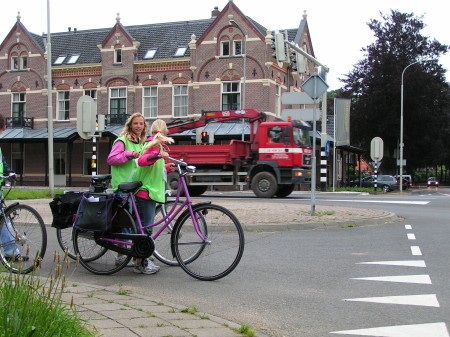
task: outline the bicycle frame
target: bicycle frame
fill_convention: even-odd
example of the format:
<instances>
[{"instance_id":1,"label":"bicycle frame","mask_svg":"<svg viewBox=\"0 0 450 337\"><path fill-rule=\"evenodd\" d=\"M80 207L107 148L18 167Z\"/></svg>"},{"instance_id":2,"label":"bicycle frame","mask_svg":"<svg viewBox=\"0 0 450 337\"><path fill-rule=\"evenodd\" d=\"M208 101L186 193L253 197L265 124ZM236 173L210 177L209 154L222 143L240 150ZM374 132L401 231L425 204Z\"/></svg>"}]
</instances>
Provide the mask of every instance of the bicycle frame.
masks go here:
<instances>
[{"instance_id":1,"label":"bicycle frame","mask_svg":"<svg viewBox=\"0 0 450 337\"><path fill-rule=\"evenodd\" d=\"M169 157L169 160L173 161L177 166L180 173L180 177L177 190L175 205L163 218L147 226L143 226L138 215L136 216L137 234L114 233L115 238L132 239L138 235L145 234L145 229L161 226L151 237L153 241L160 235L181 212L188 212L193 221L193 223L196 233L203 242L207 241L207 237L203 233L194 212L191 198L187 189L186 176L189 172L195 170L193 166L188 166L185 162ZM111 243L119 246L113 247L107 247L119 252L124 253L120 246L124 246L130 247L133 246L133 242L119 240L102 236L100 236L97 240ZM123 198L121 205L123 207L130 199L134 214L139 214L137 208L134 198L133 191L127 193L127 197ZM184 190L185 195L185 199L183 202L179 203L181 195ZM117 213L113 215L115 216L119 213Z\"/></svg>"}]
</instances>

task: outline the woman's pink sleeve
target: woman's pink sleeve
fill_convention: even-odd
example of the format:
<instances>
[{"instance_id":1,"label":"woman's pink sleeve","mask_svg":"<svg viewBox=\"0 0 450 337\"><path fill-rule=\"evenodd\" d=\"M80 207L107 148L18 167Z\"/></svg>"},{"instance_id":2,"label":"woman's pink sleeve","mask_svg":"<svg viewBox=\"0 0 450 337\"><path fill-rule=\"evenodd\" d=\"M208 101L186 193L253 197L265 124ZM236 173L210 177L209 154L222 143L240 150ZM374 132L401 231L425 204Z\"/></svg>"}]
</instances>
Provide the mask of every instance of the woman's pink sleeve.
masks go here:
<instances>
[{"instance_id":1,"label":"woman's pink sleeve","mask_svg":"<svg viewBox=\"0 0 450 337\"><path fill-rule=\"evenodd\" d=\"M145 153L138 158L138 163L137 161L138 166L149 166L155 163L160 158L151 159L149 162L148 158L153 156L157 156L160 152L160 151L159 147L153 147L145 152Z\"/></svg>"},{"instance_id":2,"label":"woman's pink sleeve","mask_svg":"<svg viewBox=\"0 0 450 337\"><path fill-rule=\"evenodd\" d=\"M107 159L107 164L112 166L116 166L121 165L127 162L132 155L132 151L127 151L126 152L124 143L121 141L117 141L114 145Z\"/></svg>"}]
</instances>

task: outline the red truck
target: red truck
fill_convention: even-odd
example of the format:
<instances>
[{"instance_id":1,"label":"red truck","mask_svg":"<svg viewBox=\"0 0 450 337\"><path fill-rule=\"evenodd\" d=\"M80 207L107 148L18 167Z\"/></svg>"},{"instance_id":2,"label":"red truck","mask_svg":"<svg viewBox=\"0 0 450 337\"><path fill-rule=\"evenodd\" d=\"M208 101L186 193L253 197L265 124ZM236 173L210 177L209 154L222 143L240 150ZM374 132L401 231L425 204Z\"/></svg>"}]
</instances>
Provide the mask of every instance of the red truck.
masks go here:
<instances>
[{"instance_id":1,"label":"red truck","mask_svg":"<svg viewBox=\"0 0 450 337\"><path fill-rule=\"evenodd\" d=\"M311 183L312 148L311 143L311 127L308 123L301 121L286 121L276 118L272 121L268 121L267 115L252 109L242 110L212 111L204 111L198 119L187 121L176 121L168 124L169 135L179 134L191 129L196 131L195 144L181 144L177 140L176 145L170 145L170 155L175 158L183 160L197 167L197 171L190 176L188 188L191 196L200 195L206 191L209 186L250 186L256 196L264 198L279 197L285 197L291 194L296 184ZM249 140L232 139L228 144L217 144L213 134L205 132L207 125L211 131L210 123L225 123L231 121L235 122L244 119L250 124L250 135ZM168 179L168 183L172 190L176 189L178 178L177 173L170 173Z\"/></svg>"}]
</instances>

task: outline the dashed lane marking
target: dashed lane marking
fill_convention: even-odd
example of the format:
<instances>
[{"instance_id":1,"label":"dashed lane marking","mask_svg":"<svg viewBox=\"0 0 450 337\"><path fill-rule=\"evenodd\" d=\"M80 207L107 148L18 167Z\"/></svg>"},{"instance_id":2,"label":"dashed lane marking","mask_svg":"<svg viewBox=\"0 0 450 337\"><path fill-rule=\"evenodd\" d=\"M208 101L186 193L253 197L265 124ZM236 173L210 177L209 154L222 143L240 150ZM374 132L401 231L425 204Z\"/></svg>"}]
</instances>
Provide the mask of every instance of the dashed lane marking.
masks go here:
<instances>
[{"instance_id":1,"label":"dashed lane marking","mask_svg":"<svg viewBox=\"0 0 450 337\"><path fill-rule=\"evenodd\" d=\"M389 282L413 283L418 284L431 284L431 280L429 276L430 275L423 274L425 275L411 275L391 276L373 277L353 278L351 279L360 280L378 281Z\"/></svg>"},{"instance_id":2,"label":"dashed lane marking","mask_svg":"<svg viewBox=\"0 0 450 337\"><path fill-rule=\"evenodd\" d=\"M411 295L395 296L373 297L362 298L344 299L344 301L351 301L366 302L388 304L411 305L422 306L435 307L439 307L439 303L435 294L427 294L423 295Z\"/></svg>"},{"instance_id":3,"label":"dashed lane marking","mask_svg":"<svg viewBox=\"0 0 450 337\"><path fill-rule=\"evenodd\" d=\"M416 240L415 234L411 233L407 233L407 238L410 240Z\"/></svg>"},{"instance_id":4,"label":"dashed lane marking","mask_svg":"<svg viewBox=\"0 0 450 337\"><path fill-rule=\"evenodd\" d=\"M356 263L359 264L370 264L385 265L402 266L421 267L426 267L425 261L423 260L402 260L398 261L382 261L366 262Z\"/></svg>"},{"instance_id":5,"label":"dashed lane marking","mask_svg":"<svg viewBox=\"0 0 450 337\"><path fill-rule=\"evenodd\" d=\"M395 337L450 337L445 323L441 322L436 323L421 324L407 325L391 326L363 329L354 330L336 331L330 333L337 334L346 334L351 335L372 336Z\"/></svg>"},{"instance_id":6,"label":"dashed lane marking","mask_svg":"<svg viewBox=\"0 0 450 337\"><path fill-rule=\"evenodd\" d=\"M412 255L417 256L421 256L422 254L419 246L411 246L411 249Z\"/></svg>"}]
</instances>

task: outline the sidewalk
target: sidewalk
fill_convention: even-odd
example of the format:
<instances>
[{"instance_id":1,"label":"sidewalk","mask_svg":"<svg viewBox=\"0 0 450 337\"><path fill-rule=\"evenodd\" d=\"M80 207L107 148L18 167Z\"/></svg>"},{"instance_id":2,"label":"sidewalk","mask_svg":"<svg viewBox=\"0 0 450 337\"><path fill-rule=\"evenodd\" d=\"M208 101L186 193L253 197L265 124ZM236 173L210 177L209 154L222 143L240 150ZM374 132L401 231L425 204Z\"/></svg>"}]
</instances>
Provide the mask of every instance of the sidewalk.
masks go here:
<instances>
[{"instance_id":1,"label":"sidewalk","mask_svg":"<svg viewBox=\"0 0 450 337\"><path fill-rule=\"evenodd\" d=\"M73 299L81 316L90 324L95 327L101 336L110 337L163 337L167 336L180 337L229 337L246 336L239 333L240 325L214 316L174 304L142 295L134 294L117 287L104 287L86 284L73 284L64 295L64 299L69 303ZM315 209L316 215L310 216L311 207L308 202L290 203L272 203L255 198L244 200L220 199L219 204L231 210L238 218L246 231L271 231L325 228L335 226L346 227L381 224L397 221L396 215L389 212L368 209L317 205ZM52 217L49 205L50 199L20 201L35 208L42 216L46 224L50 226ZM256 332L256 337L266 337L262 333Z\"/></svg>"}]
</instances>

